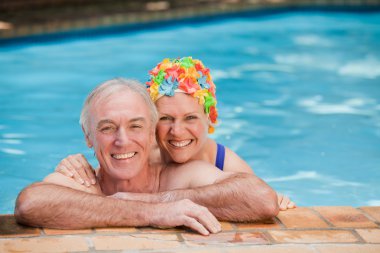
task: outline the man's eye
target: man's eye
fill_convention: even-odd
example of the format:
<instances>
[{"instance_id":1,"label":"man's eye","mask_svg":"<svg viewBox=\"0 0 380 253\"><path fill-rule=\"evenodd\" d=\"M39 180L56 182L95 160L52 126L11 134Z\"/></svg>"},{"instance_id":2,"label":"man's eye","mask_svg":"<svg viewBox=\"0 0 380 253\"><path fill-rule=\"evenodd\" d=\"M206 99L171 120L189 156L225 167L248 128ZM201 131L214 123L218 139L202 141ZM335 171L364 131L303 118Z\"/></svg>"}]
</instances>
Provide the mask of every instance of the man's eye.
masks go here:
<instances>
[{"instance_id":1,"label":"man's eye","mask_svg":"<svg viewBox=\"0 0 380 253\"><path fill-rule=\"evenodd\" d=\"M162 116L162 118L161 116L159 120L162 121L170 120L171 118L167 116Z\"/></svg>"},{"instance_id":2,"label":"man's eye","mask_svg":"<svg viewBox=\"0 0 380 253\"><path fill-rule=\"evenodd\" d=\"M100 130L102 131L100 132L107 133L111 132L115 130L115 127L111 126L104 126L106 127L102 127Z\"/></svg>"},{"instance_id":3,"label":"man's eye","mask_svg":"<svg viewBox=\"0 0 380 253\"><path fill-rule=\"evenodd\" d=\"M131 128L135 129L144 128L142 127L144 126L135 124L131 126Z\"/></svg>"}]
</instances>

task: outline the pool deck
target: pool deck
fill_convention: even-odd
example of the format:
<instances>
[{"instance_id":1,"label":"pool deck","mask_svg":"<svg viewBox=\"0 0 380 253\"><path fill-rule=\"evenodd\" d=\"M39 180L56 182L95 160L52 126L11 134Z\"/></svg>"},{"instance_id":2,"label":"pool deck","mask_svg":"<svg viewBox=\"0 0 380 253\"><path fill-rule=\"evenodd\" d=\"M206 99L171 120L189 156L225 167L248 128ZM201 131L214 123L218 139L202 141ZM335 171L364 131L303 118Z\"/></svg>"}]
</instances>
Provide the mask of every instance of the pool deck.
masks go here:
<instances>
[{"instance_id":1,"label":"pool deck","mask_svg":"<svg viewBox=\"0 0 380 253\"><path fill-rule=\"evenodd\" d=\"M256 223L222 223L222 232L208 236L202 236L183 228L177 228L161 230L147 227L141 228L128 227L122 228L100 228L80 230L63 230L32 228L18 225L13 215L0 215L0 252L153 252L205 252L209 253L218 252L235 253L254 252L273 252L284 253L288 252L333 253L345 252L376 253L380 252L380 206L364 207L357 208L346 206L324 206L322 207L302 207L282 212L272 221Z\"/></svg>"},{"instance_id":2,"label":"pool deck","mask_svg":"<svg viewBox=\"0 0 380 253\"><path fill-rule=\"evenodd\" d=\"M50 38L61 38L73 36L91 36L96 34L120 32L131 30L137 30L145 27L149 28L174 23L183 20L187 20L191 22L205 21L225 15L243 15L249 13L271 13L291 10L306 9L331 11L335 10L364 11L380 11L380 0L222 0L218 1L212 0L184 1L180 0L146 0L134 1L112 0L103 1L81 0L58 0L53 3L49 0L6 0L0 2L0 43L12 43L27 39L27 42L34 41L43 41Z\"/></svg>"}]
</instances>

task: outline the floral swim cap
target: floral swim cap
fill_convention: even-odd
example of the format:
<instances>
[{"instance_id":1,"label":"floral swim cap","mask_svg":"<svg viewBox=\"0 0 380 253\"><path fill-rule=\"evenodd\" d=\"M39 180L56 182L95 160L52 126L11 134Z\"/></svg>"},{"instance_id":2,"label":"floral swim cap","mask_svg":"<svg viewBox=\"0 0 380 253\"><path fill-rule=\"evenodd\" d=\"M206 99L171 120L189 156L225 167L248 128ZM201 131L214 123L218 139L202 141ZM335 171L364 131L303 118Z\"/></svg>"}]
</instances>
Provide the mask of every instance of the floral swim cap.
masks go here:
<instances>
[{"instance_id":1,"label":"floral swim cap","mask_svg":"<svg viewBox=\"0 0 380 253\"><path fill-rule=\"evenodd\" d=\"M200 60L191 58L193 57L184 57L179 59L172 59L166 58L150 71L149 70L150 79L147 83L147 89L153 102L156 102L161 96L174 96L175 92L182 92L193 96L198 99L199 103L204 106L204 111L208 116L212 124L209 128L209 133L214 133L214 125L217 121L216 97L215 94L216 88L208 69L203 64Z\"/></svg>"}]
</instances>

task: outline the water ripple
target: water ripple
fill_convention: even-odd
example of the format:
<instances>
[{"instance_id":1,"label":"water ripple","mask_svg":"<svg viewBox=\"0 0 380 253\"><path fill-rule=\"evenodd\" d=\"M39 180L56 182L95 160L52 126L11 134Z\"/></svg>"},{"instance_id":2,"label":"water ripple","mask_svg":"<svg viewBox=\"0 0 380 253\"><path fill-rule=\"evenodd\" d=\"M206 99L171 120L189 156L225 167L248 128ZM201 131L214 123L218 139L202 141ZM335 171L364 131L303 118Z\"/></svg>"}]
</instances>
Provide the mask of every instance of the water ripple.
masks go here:
<instances>
[{"instance_id":1,"label":"water ripple","mask_svg":"<svg viewBox=\"0 0 380 253\"><path fill-rule=\"evenodd\" d=\"M376 110L374 103L376 102L370 99L359 98L355 98L347 99L340 103L329 103L323 102L323 97L319 95L309 98L301 99L297 102L299 106L304 107L308 111L315 114L345 114L368 115L372 115L375 110Z\"/></svg>"},{"instance_id":2,"label":"water ripple","mask_svg":"<svg viewBox=\"0 0 380 253\"><path fill-rule=\"evenodd\" d=\"M17 149L5 148L4 148L0 149L3 152L8 154L17 155L24 155L25 153L25 151Z\"/></svg>"},{"instance_id":3,"label":"water ripple","mask_svg":"<svg viewBox=\"0 0 380 253\"><path fill-rule=\"evenodd\" d=\"M338 73L343 76L349 76L365 78L370 79L374 79L380 76L380 61L372 57L367 57L367 58L350 62L347 63L338 69Z\"/></svg>"},{"instance_id":4,"label":"water ripple","mask_svg":"<svg viewBox=\"0 0 380 253\"><path fill-rule=\"evenodd\" d=\"M318 173L315 171L299 171L295 173L295 174L287 176L271 178L265 178L264 180L269 183L276 182L286 182L290 181L303 180L307 179L321 181L330 185L330 186L343 187L349 186L358 187L364 186L362 183L347 181L328 176L323 175Z\"/></svg>"}]
</instances>

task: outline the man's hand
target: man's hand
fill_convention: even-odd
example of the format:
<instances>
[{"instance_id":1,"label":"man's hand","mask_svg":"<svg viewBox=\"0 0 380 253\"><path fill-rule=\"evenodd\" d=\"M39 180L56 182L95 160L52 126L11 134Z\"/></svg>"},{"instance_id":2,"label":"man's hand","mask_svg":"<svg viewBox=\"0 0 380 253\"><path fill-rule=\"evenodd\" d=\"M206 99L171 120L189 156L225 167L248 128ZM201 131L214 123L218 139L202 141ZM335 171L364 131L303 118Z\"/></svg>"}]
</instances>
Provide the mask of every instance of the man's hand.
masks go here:
<instances>
[{"instance_id":1,"label":"man's hand","mask_svg":"<svg viewBox=\"0 0 380 253\"><path fill-rule=\"evenodd\" d=\"M286 211L284 210L295 208L296 206L294 202L290 200L291 199L287 196L280 193L277 193L278 199L278 204L281 211Z\"/></svg>"},{"instance_id":2,"label":"man's hand","mask_svg":"<svg viewBox=\"0 0 380 253\"><path fill-rule=\"evenodd\" d=\"M187 199L170 202L159 199L158 195L142 193L119 192L115 194L107 197L125 200L134 201L141 201L151 203L155 203L158 205L155 211L152 215L152 222L151 226L160 227L160 228L164 227L185 226L190 228L198 232L203 235L208 235L210 232L213 233L221 232L221 225L215 217L207 208L197 204Z\"/></svg>"},{"instance_id":3,"label":"man's hand","mask_svg":"<svg viewBox=\"0 0 380 253\"><path fill-rule=\"evenodd\" d=\"M56 166L55 171L64 175L72 178L77 182L88 187L92 185L96 184L96 180L94 171L92 167L88 162L85 157L81 154L70 155L65 158Z\"/></svg>"},{"instance_id":4,"label":"man's hand","mask_svg":"<svg viewBox=\"0 0 380 253\"><path fill-rule=\"evenodd\" d=\"M203 235L208 235L211 233L217 233L221 231L221 225L215 217L207 208L200 205L196 204L190 200L185 199L177 201L164 203L156 203L157 207L155 209L150 215L150 225L154 227L160 227L158 228L168 227L185 226L190 228L198 232Z\"/></svg>"}]
</instances>

